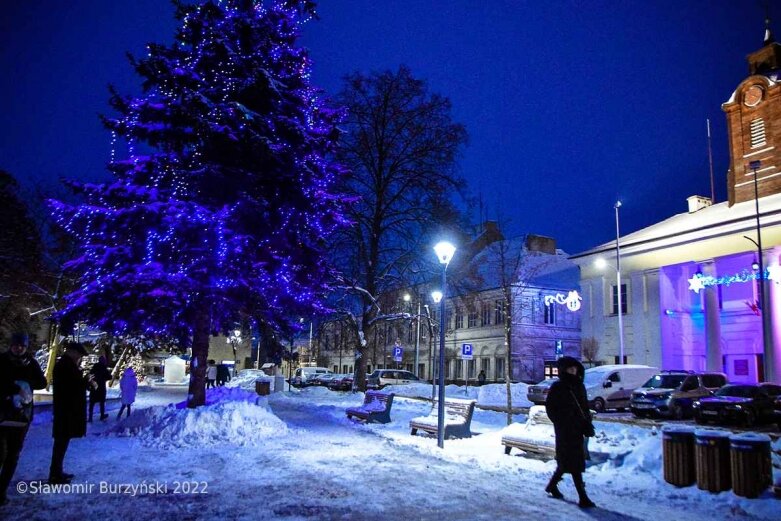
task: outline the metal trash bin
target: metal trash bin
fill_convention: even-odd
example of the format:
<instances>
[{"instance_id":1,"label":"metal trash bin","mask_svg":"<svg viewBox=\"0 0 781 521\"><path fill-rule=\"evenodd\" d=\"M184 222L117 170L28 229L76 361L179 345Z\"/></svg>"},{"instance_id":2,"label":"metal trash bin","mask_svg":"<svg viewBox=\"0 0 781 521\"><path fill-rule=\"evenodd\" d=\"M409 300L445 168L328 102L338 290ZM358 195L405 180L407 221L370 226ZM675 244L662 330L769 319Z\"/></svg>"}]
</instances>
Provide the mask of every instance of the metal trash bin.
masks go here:
<instances>
[{"instance_id":1,"label":"metal trash bin","mask_svg":"<svg viewBox=\"0 0 781 521\"><path fill-rule=\"evenodd\" d=\"M664 427L662 431L663 447L663 472L665 481L675 486L682 487L689 486L695 483L696 479L695 470L694 427L682 425L670 425Z\"/></svg>"},{"instance_id":2,"label":"metal trash bin","mask_svg":"<svg viewBox=\"0 0 781 521\"><path fill-rule=\"evenodd\" d=\"M263 380L259 379L255 381L255 389L257 394L261 396L265 396L270 394L270 382L267 380Z\"/></svg>"},{"instance_id":3,"label":"metal trash bin","mask_svg":"<svg viewBox=\"0 0 781 521\"><path fill-rule=\"evenodd\" d=\"M695 461L697 488L713 492L721 492L731 489L730 448L730 432L724 431L697 429L695 433Z\"/></svg>"},{"instance_id":4,"label":"metal trash bin","mask_svg":"<svg viewBox=\"0 0 781 521\"><path fill-rule=\"evenodd\" d=\"M770 444L772 440L767 435L755 433L742 433L730 437L730 455L733 491L736 495L748 498L756 498L772 484L772 468Z\"/></svg>"}]
</instances>

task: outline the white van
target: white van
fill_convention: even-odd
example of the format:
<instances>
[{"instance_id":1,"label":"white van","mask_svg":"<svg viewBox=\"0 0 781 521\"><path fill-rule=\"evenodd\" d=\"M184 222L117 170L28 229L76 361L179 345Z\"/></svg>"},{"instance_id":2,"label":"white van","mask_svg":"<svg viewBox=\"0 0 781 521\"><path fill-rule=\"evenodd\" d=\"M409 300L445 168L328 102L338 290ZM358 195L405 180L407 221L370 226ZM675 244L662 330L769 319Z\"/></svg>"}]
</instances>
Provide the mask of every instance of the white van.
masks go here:
<instances>
[{"instance_id":1,"label":"white van","mask_svg":"<svg viewBox=\"0 0 781 521\"><path fill-rule=\"evenodd\" d=\"M621 409L629 407L633 390L640 387L650 378L659 372L658 368L641 365L606 365L586 369L585 374L584 385L586 389L589 406L597 412L601 412L608 409Z\"/></svg>"},{"instance_id":2,"label":"white van","mask_svg":"<svg viewBox=\"0 0 781 521\"><path fill-rule=\"evenodd\" d=\"M325 374L331 374L331 371L323 367L302 367L297 369L291 381L291 385L302 387L310 384L309 380L316 375Z\"/></svg>"}]
</instances>

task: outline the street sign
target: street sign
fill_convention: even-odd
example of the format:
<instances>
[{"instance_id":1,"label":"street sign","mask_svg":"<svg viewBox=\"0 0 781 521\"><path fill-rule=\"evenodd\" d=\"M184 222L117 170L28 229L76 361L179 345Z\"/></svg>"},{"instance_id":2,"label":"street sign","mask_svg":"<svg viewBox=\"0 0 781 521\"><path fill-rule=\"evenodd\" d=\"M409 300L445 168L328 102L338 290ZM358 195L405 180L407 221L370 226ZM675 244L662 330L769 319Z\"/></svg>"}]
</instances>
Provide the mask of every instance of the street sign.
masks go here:
<instances>
[{"instance_id":1,"label":"street sign","mask_svg":"<svg viewBox=\"0 0 781 521\"><path fill-rule=\"evenodd\" d=\"M393 357L394 361L399 362L403 361L402 360L403 352L403 348L397 345L393 347Z\"/></svg>"},{"instance_id":2,"label":"street sign","mask_svg":"<svg viewBox=\"0 0 781 521\"><path fill-rule=\"evenodd\" d=\"M463 343L462 346L461 358L465 360L472 360L473 358L473 345L468 343Z\"/></svg>"}]
</instances>

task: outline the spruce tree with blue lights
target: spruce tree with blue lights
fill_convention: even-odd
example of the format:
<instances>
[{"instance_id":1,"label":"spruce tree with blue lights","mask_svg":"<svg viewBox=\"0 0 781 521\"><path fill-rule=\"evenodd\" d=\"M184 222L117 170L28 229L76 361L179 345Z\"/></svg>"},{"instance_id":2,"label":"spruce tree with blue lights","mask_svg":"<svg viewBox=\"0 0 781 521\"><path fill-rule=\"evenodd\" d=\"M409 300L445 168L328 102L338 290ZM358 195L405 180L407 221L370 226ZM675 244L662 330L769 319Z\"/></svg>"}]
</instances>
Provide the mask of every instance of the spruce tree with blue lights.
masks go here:
<instances>
[{"instance_id":1,"label":"spruce tree with blue lights","mask_svg":"<svg viewBox=\"0 0 781 521\"><path fill-rule=\"evenodd\" d=\"M139 334L172 337L193 347L188 407L205 404L205 373L210 334L231 329L239 316L285 328L294 327L289 319L311 315L320 310L330 271L323 259L324 240L343 223L342 209L345 200L335 189L343 169L332 159L342 112L329 107L318 89L310 85L310 63L306 50L296 46L301 24L315 15L311 1L213 0L194 5L177 4L176 18L181 22L172 45L149 44L147 56L130 61L143 80L143 94L137 97L123 96L112 89L111 105L118 115L103 120L115 138L115 152L108 167L113 179L103 184L67 182L84 200L79 204L51 201L59 223L81 242L80 255L67 265L80 276L79 288L66 297L67 306L57 315L64 323L82 320L112 334Z\"/></svg>"}]
</instances>

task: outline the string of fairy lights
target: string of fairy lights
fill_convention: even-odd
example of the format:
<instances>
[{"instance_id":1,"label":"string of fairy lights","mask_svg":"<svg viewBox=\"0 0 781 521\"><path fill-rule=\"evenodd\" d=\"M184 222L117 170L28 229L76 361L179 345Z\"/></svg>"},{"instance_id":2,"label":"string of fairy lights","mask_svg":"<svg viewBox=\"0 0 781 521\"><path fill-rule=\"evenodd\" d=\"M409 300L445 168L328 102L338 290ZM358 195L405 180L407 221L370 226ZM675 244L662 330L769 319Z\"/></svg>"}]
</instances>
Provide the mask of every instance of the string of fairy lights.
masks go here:
<instances>
[{"instance_id":1,"label":"string of fairy lights","mask_svg":"<svg viewBox=\"0 0 781 521\"><path fill-rule=\"evenodd\" d=\"M182 8L181 23L172 46L148 45L146 57L134 64L145 81L145 93L133 99L113 95L112 104L120 115L106 122L111 134L110 169L115 179L104 185L72 184L85 198L84 204L52 203L58 220L67 232L80 239L82 255L69 264L81 273L81 286L68 297L64 313L91 319L100 328L114 333L191 334L190 306L197 300L207 297L216 328L235 319L236 297L265 306L268 312L283 312L291 302L319 309L324 283L317 278L327 269L315 258L306 258L341 222L340 197L332 192L342 168L329 158L335 147L332 136L342 113L326 106L319 90L310 84L311 63L305 50L295 46L302 25L313 16L293 2L255 3L249 10L238 0L220 0ZM124 144L124 157L117 151Z\"/></svg>"}]
</instances>

